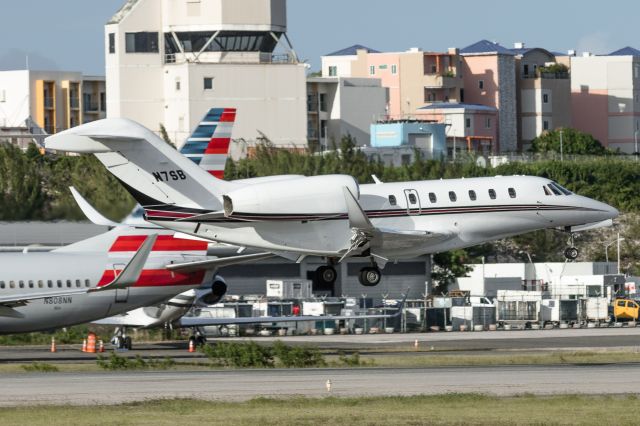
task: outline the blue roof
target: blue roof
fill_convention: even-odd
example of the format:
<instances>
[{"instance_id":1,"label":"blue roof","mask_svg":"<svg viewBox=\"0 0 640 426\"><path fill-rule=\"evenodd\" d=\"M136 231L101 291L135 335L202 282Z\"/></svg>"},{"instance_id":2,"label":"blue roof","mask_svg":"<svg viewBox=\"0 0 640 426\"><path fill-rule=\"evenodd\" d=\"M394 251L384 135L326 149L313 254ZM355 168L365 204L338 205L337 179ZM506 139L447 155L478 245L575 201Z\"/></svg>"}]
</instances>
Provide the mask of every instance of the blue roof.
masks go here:
<instances>
[{"instance_id":1,"label":"blue roof","mask_svg":"<svg viewBox=\"0 0 640 426\"><path fill-rule=\"evenodd\" d=\"M359 44L354 45L346 48L330 53L324 56L347 56L356 55L358 50L365 50L369 53L380 53L380 51L375 50Z\"/></svg>"},{"instance_id":2,"label":"blue roof","mask_svg":"<svg viewBox=\"0 0 640 426\"><path fill-rule=\"evenodd\" d=\"M498 110L496 108L484 105L476 104L463 103L449 102L435 102L437 103L432 103L418 109L424 110L443 109L454 109L463 108L468 110L483 111L487 111L494 112Z\"/></svg>"},{"instance_id":3,"label":"blue roof","mask_svg":"<svg viewBox=\"0 0 640 426\"><path fill-rule=\"evenodd\" d=\"M460 50L460 54L481 54L492 53L510 55L514 55L514 53L509 49L487 40L481 40Z\"/></svg>"},{"instance_id":4,"label":"blue roof","mask_svg":"<svg viewBox=\"0 0 640 426\"><path fill-rule=\"evenodd\" d=\"M640 50L634 48L629 46L625 47L615 51L608 54L608 56L640 56Z\"/></svg>"}]
</instances>

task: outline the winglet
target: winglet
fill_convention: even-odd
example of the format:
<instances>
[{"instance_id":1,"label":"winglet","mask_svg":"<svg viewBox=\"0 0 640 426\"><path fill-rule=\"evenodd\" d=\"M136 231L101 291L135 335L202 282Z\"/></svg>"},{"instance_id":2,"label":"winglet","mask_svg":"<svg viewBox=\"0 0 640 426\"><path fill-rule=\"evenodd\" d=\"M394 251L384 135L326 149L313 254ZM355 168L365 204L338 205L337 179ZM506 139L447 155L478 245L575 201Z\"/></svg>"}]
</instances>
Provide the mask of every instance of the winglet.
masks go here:
<instances>
[{"instance_id":1,"label":"winglet","mask_svg":"<svg viewBox=\"0 0 640 426\"><path fill-rule=\"evenodd\" d=\"M116 227L121 225L108 219L101 214L72 186L69 187L69 188L76 202L84 214L90 221L96 225L112 227Z\"/></svg>"},{"instance_id":2,"label":"winglet","mask_svg":"<svg viewBox=\"0 0 640 426\"><path fill-rule=\"evenodd\" d=\"M374 230L375 228L367 216L354 196L351 192L347 187L343 187L350 227L353 228L363 230Z\"/></svg>"},{"instance_id":3,"label":"winglet","mask_svg":"<svg viewBox=\"0 0 640 426\"><path fill-rule=\"evenodd\" d=\"M382 184L383 182L374 174L371 175L371 176L376 185Z\"/></svg>"},{"instance_id":4,"label":"winglet","mask_svg":"<svg viewBox=\"0 0 640 426\"><path fill-rule=\"evenodd\" d=\"M141 246L121 272L113 281L106 285L92 289L91 291L103 291L115 289L122 289L130 287L136 283L140 276L147 260L157 239L157 234L150 234L145 240Z\"/></svg>"}]
</instances>

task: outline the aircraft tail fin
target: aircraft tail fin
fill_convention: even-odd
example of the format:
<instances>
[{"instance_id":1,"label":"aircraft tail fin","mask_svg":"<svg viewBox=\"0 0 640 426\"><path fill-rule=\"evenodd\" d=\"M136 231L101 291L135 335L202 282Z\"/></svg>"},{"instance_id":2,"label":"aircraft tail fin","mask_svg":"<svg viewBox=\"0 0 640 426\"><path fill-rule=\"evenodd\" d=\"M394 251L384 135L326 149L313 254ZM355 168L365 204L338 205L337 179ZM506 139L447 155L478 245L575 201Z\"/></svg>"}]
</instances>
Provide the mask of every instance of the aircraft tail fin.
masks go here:
<instances>
[{"instance_id":1,"label":"aircraft tail fin","mask_svg":"<svg viewBox=\"0 0 640 426\"><path fill-rule=\"evenodd\" d=\"M181 153L203 169L217 178L223 179L225 166L227 161L232 131L236 116L236 108L211 108L203 118L195 130L187 140L180 150Z\"/></svg>"},{"instance_id":2,"label":"aircraft tail fin","mask_svg":"<svg viewBox=\"0 0 640 426\"><path fill-rule=\"evenodd\" d=\"M131 120L118 118L94 121L53 135L44 140L47 149L64 152L93 153L146 210L165 211L173 218L178 211L182 215L206 213L223 209L222 196L239 185L221 180L201 168L174 149L145 127Z\"/></svg>"}]
</instances>

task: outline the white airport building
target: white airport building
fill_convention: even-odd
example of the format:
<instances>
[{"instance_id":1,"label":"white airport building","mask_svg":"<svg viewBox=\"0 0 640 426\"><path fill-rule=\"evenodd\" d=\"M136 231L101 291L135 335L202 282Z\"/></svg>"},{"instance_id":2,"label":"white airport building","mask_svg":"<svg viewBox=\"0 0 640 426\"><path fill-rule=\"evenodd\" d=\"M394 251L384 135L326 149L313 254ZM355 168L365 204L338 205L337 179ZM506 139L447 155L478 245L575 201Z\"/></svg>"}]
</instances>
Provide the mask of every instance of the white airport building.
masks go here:
<instances>
[{"instance_id":1,"label":"white airport building","mask_svg":"<svg viewBox=\"0 0 640 426\"><path fill-rule=\"evenodd\" d=\"M105 45L108 117L124 117L132 119L157 132L162 124L173 142L180 145L211 107L234 107L239 110L233 133L234 140L244 142L244 146L232 146L232 155L258 141L267 139L279 147L307 148L306 65L299 62L287 36L286 0L128 0L105 26Z\"/></svg>"}]
</instances>

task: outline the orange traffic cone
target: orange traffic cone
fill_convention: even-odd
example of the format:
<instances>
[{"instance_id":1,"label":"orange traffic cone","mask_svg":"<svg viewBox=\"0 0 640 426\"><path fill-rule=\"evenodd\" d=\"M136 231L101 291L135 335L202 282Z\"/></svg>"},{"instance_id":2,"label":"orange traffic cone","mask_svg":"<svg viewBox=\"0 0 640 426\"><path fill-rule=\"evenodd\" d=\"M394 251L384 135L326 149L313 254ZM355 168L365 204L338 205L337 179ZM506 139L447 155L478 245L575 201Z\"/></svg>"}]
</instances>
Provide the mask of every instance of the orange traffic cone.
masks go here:
<instances>
[{"instance_id":1,"label":"orange traffic cone","mask_svg":"<svg viewBox=\"0 0 640 426\"><path fill-rule=\"evenodd\" d=\"M96 337L95 333L91 332L88 335L86 350L86 352L91 353L96 353Z\"/></svg>"},{"instance_id":2,"label":"orange traffic cone","mask_svg":"<svg viewBox=\"0 0 640 426\"><path fill-rule=\"evenodd\" d=\"M88 351L87 350L87 339L84 339L83 342L81 351L84 352Z\"/></svg>"},{"instance_id":3,"label":"orange traffic cone","mask_svg":"<svg viewBox=\"0 0 640 426\"><path fill-rule=\"evenodd\" d=\"M103 340L99 340L99 346L98 350L101 354L102 353L105 351L104 346Z\"/></svg>"},{"instance_id":4,"label":"orange traffic cone","mask_svg":"<svg viewBox=\"0 0 640 426\"><path fill-rule=\"evenodd\" d=\"M55 341L55 337L52 337L51 342L50 352L51 351L53 353L57 352L56 342Z\"/></svg>"},{"instance_id":5,"label":"orange traffic cone","mask_svg":"<svg viewBox=\"0 0 640 426\"><path fill-rule=\"evenodd\" d=\"M195 352L195 343L193 339L190 339L189 341L188 352L192 353Z\"/></svg>"}]
</instances>

